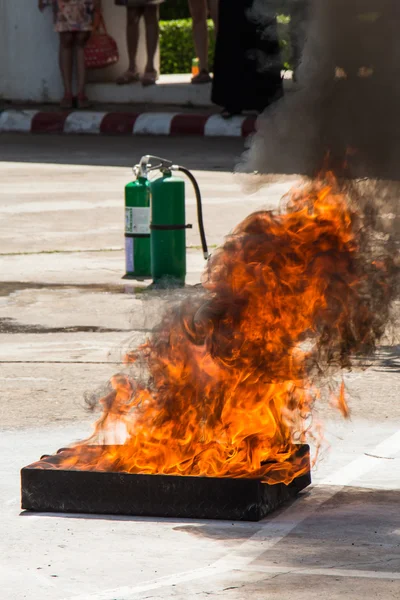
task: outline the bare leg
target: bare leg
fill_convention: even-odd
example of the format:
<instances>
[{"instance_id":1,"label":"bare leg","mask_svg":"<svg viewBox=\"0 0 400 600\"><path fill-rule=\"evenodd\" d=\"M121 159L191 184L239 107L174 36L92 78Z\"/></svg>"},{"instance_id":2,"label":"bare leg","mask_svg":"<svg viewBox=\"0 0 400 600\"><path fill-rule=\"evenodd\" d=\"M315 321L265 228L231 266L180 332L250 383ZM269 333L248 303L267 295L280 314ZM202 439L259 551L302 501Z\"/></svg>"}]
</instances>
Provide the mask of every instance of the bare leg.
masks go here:
<instances>
[{"instance_id":1,"label":"bare leg","mask_svg":"<svg viewBox=\"0 0 400 600\"><path fill-rule=\"evenodd\" d=\"M199 60L199 65L200 71L208 71L208 41L207 18L208 9L207 4L207 0L188 0L189 7L192 18L194 43L197 56Z\"/></svg>"},{"instance_id":2,"label":"bare leg","mask_svg":"<svg viewBox=\"0 0 400 600\"><path fill-rule=\"evenodd\" d=\"M129 61L129 69L132 73L136 73L137 69L137 55L139 36L139 24L142 13L142 9L130 7L131 8L127 8L127 42Z\"/></svg>"},{"instance_id":3,"label":"bare leg","mask_svg":"<svg viewBox=\"0 0 400 600\"><path fill-rule=\"evenodd\" d=\"M78 93L78 97L84 98L85 94L86 72L84 50L86 44L90 36L90 32L83 31L76 33L76 55L77 73Z\"/></svg>"},{"instance_id":4,"label":"bare leg","mask_svg":"<svg viewBox=\"0 0 400 600\"><path fill-rule=\"evenodd\" d=\"M157 5L150 5L145 7L144 14L146 33L147 60L145 72L154 74L156 72L155 65L155 57L158 46L159 36L159 11Z\"/></svg>"},{"instance_id":5,"label":"bare leg","mask_svg":"<svg viewBox=\"0 0 400 600\"><path fill-rule=\"evenodd\" d=\"M133 83L139 81L139 76L137 70L137 53L139 38L139 27L140 19L143 13L143 7L127 7L127 22L126 37L129 61L129 66L126 72L122 73L116 80L117 85L123 85Z\"/></svg>"},{"instance_id":6,"label":"bare leg","mask_svg":"<svg viewBox=\"0 0 400 600\"><path fill-rule=\"evenodd\" d=\"M74 32L62 32L60 35L59 58L59 64L63 82L65 99L66 98L72 97L72 86L73 64Z\"/></svg>"}]
</instances>

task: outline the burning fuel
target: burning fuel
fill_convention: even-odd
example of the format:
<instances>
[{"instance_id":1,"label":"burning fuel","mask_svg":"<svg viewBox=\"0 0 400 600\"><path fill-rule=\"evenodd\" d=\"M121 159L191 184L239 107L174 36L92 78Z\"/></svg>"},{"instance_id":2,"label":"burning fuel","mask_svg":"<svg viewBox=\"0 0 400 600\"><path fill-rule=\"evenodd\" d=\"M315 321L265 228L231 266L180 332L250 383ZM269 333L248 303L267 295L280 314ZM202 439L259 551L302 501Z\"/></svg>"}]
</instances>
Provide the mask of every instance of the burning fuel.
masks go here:
<instances>
[{"instance_id":1,"label":"burning fuel","mask_svg":"<svg viewBox=\"0 0 400 600\"><path fill-rule=\"evenodd\" d=\"M330 402L346 417L349 413L343 383L334 388L332 374L351 366L355 357L369 355L384 332L396 292L398 269L398 184L386 181L398 178L399 149L398 124L400 90L390 62L400 22L397 1L312 0L302 66L298 72L298 91L287 95L262 118L245 159L245 169L262 173L302 173L312 177L320 168L328 149L340 181L329 172L287 195L285 210L279 213L260 211L246 218L211 257L198 295L168 310L145 344L127 355L133 375L119 374L112 379L110 393L99 401L103 412L92 437L63 458L61 467L134 473L262 479L270 483L291 482L309 467L296 453L297 444L311 441L318 446L319 428L313 420L317 403ZM110 444L111 431L119 436L99 454L90 451L90 445ZM146 365L145 379L134 375L136 365Z\"/></svg>"},{"instance_id":2,"label":"burning fuel","mask_svg":"<svg viewBox=\"0 0 400 600\"><path fill-rule=\"evenodd\" d=\"M343 368L349 368L353 357L371 352L382 333L392 292L387 276L392 267L389 258L371 259L365 234L367 224L354 209L351 195L329 173L291 192L285 200L286 209L279 213L259 211L244 220L210 259L199 294L167 311L145 344L128 354L126 362L145 364L147 373L145 381L132 375L120 374L111 379L111 392L100 401L103 412L92 437L76 447L61 463L62 468L116 471L145 474L159 474L261 479L271 483L290 482L310 467L296 455L297 444L312 441L318 445L318 429L313 424L314 403L332 400L346 417L348 413L343 384L334 390L327 374ZM122 432L124 443L105 446L101 455L90 452L90 444L103 444L111 431Z\"/></svg>"}]
</instances>

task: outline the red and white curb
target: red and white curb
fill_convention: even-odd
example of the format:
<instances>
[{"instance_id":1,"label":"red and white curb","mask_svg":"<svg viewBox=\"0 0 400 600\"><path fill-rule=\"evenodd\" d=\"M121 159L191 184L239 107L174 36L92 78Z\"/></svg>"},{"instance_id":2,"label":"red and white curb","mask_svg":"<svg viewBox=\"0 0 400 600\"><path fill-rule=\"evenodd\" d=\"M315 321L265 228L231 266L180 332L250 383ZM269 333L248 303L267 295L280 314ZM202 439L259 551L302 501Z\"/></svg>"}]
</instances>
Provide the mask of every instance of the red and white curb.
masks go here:
<instances>
[{"instance_id":1,"label":"red and white curb","mask_svg":"<svg viewBox=\"0 0 400 600\"><path fill-rule=\"evenodd\" d=\"M0 132L41 133L90 134L149 135L194 135L210 137L246 137L255 131L255 117L235 116L229 119L224 119L219 115L186 114L157 112L141 113L111 113L92 111L56 111L42 112L34 110L14 110L5 110L0 113Z\"/></svg>"}]
</instances>

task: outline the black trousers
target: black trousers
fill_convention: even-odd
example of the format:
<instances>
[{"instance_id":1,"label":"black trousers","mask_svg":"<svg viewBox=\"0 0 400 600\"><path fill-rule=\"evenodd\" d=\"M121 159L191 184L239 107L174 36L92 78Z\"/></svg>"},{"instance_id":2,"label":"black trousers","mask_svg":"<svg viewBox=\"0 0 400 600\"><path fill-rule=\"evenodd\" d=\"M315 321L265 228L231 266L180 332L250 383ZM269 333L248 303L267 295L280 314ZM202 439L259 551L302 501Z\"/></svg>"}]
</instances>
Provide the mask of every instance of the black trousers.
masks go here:
<instances>
[{"instance_id":1,"label":"black trousers","mask_svg":"<svg viewBox=\"0 0 400 600\"><path fill-rule=\"evenodd\" d=\"M212 92L212 101L234 113L239 113L244 110L254 110L261 111L272 102L282 95L282 85L281 72L282 66L278 36L276 16L272 13L264 15L258 15L252 11L253 0L220 0L219 9L219 25L216 46Z\"/></svg>"}]
</instances>

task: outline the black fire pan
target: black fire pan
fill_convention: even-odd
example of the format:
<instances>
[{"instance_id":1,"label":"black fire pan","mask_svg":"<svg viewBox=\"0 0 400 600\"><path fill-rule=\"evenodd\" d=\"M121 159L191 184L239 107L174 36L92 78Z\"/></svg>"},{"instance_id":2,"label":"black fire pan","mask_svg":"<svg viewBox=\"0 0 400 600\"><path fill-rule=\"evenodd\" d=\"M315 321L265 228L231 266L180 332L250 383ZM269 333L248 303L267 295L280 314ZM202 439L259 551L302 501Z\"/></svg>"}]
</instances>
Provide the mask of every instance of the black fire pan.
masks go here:
<instances>
[{"instance_id":1,"label":"black fire pan","mask_svg":"<svg viewBox=\"0 0 400 600\"><path fill-rule=\"evenodd\" d=\"M247 521L259 521L271 512L292 499L312 482L309 471L293 480L289 485L264 483L256 479L133 474L125 472L116 472L57 468L64 454L72 450L61 450L57 455L47 456L21 470L21 484L22 508L29 511L98 514L201 519L213 519ZM309 461L309 445L300 445L295 458Z\"/></svg>"}]
</instances>

